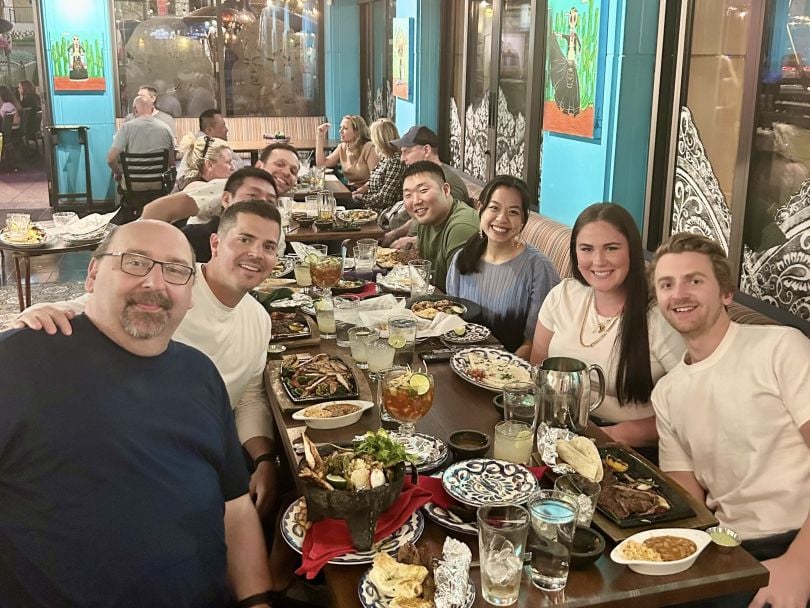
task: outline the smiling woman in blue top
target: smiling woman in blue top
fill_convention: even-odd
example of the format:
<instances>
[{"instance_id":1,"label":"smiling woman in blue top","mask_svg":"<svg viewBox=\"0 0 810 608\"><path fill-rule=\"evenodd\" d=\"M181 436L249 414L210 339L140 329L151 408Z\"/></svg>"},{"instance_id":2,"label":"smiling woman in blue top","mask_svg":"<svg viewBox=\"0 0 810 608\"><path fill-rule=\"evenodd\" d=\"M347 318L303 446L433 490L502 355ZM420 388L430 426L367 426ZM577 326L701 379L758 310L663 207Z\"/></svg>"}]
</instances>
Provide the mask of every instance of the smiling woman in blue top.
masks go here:
<instances>
[{"instance_id":1,"label":"smiling woman in blue top","mask_svg":"<svg viewBox=\"0 0 810 608\"><path fill-rule=\"evenodd\" d=\"M447 278L447 293L479 303L482 309L484 323L508 349L528 359L539 309L548 291L561 280L550 259L538 250L522 241L520 235L528 220L530 196L526 183L521 179L501 174L489 182L482 191L479 211L480 232L471 237L460 251L454 256Z\"/></svg>"}]
</instances>

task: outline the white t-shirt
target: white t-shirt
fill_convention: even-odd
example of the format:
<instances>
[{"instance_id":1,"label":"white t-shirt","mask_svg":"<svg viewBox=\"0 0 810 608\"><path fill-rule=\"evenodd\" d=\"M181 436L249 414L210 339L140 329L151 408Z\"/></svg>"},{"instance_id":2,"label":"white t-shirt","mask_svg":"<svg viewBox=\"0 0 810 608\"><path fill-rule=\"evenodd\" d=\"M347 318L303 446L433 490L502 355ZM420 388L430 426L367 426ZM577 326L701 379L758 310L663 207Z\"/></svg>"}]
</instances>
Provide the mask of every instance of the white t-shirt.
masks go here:
<instances>
[{"instance_id":1,"label":"white t-shirt","mask_svg":"<svg viewBox=\"0 0 810 608\"><path fill-rule=\"evenodd\" d=\"M192 295L193 305L175 332L173 339L196 348L209 356L215 364L225 382L234 411L237 430L242 443L255 436L273 437L273 421L264 387L263 375L266 363L266 350L271 337L271 325L270 316L258 302L248 294L244 296L234 308L227 307L218 300L206 282L202 265L197 264L197 273Z\"/></svg>"},{"instance_id":2,"label":"white t-shirt","mask_svg":"<svg viewBox=\"0 0 810 608\"><path fill-rule=\"evenodd\" d=\"M187 224L201 224L209 222L212 218L220 216L222 212L221 202L227 179L221 178L217 178L206 182L201 180L189 183L182 192L194 200L198 208L198 214L188 218Z\"/></svg>"},{"instance_id":3,"label":"white t-shirt","mask_svg":"<svg viewBox=\"0 0 810 608\"><path fill-rule=\"evenodd\" d=\"M554 334L549 345L548 357L571 357L589 365L597 364L604 370L606 383L604 401L592 414L606 421L614 423L651 417L653 413L650 403L641 404L635 403L620 405L617 396L616 375L619 358L619 346L617 339L620 319L604 334L599 334L596 328L594 304L589 303L591 288L572 278L567 278L551 290L544 301L538 316L539 322ZM653 306L648 313L648 327L651 373L654 384L667 372L678 364L686 348L682 338L665 320L657 306ZM602 340L590 347L583 346L580 340L580 331L584 317L586 317L582 341L586 344L593 344L600 335L605 335Z\"/></svg>"},{"instance_id":4,"label":"white t-shirt","mask_svg":"<svg viewBox=\"0 0 810 608\"><path fill-rule=\"evenodd\" d=\"M690 365L680 364L655 386L652 399L657 418L661 468L665 471L692 471L700 485L707 490L706 503L723 526L731 527L745 539L759 538L800 528L810 512L810 449L798 429L810 420L810 394L807 383L810 376L810 340L797 330L788 327L741 325L732 322L723 340L708 358Z\"/></svg>"}]
</instances>

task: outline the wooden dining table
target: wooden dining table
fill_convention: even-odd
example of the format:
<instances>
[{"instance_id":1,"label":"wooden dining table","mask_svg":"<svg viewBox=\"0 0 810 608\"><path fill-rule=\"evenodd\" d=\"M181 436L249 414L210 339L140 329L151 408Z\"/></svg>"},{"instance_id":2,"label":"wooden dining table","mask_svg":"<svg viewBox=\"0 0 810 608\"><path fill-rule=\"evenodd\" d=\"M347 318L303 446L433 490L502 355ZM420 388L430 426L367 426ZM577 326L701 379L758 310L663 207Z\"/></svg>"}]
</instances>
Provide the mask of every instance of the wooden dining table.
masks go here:
<instances>
[{"instance_id":1,"label":"wooden dining table","mask_svg":"<svg viewBox=\"0 0 810 608\"><path fill-rule=\"evenodd\" d=\"M607 548L594 566L584 570L571 570L565 591L555 593L543 592L532 585L528 571L524 570L518 603L518 607L563 605L573 607L598 606L622 608L629 607L657 607L758 589L768 583L768 571L740 546L725 554L710 544L691 568L679 574L660 576L642 575L612 561L608 554L615 545L607 538ZM432 409L416 425L416 430L446 441L452 432L468 428L485 432L492 437L495 424L503 418L492 402L495 393L473 385L455 374L447 363L429 363L429 371L434 376L435 394ZM270 360L265 376L272 410L286 459L295 471L299 458L292 447L306 429L309 438L317 444L349 442L357 435L380 427L379 412L376 407L366 411L357 423L347 427L327 431L308 429L281 409L276 391L279 387L272 370L279 364ZM370 565L326 565L324 570L333 608L360 607L357 590L360 578ZM451 536L469 544L475 560L478 554L477 537L452 532L427 519L425 530L417 545L429 543L439 551L445 537ZM304 352L348 355L348 349L338 348L334 340L322 340L320 346L303 349L290 349L286 353ZM481 596L480 569L474 567L469 574L476 588L475 607L488 605ZM596 439L598 446L608 441L607 435L590 425L585 433ZM440 346L435 338L417 347L417 352ZM696 511L706 508L678 487ZM670 522L658 527L678 527L678 522Z\"/></svg>"}]
</instances>

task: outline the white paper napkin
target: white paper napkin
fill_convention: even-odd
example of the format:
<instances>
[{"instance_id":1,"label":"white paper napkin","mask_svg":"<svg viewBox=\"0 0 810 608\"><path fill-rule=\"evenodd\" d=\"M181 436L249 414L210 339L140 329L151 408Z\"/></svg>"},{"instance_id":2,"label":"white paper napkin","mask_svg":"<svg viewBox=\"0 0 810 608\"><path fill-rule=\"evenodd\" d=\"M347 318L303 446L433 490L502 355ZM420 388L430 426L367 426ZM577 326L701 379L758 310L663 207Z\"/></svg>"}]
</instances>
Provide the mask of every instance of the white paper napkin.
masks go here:
<instances>
[{"instance_id":1,"label":"white paper napkin","mask_svg":"<svg viewBox=\"0 0 810 608\"><path fill-rule=\"evenodd\" d=\"M106 227L117 212L115 211L104 215L96 213L91 214L83 218L78 219L67 225L57 226L53 226L53 228L49 228L49 232L56 234L67 234L79 236L96 233Z\"/></svg>"},{"instance_id":2,"label":"white paper napkin","mask_svg":"<svg viewBox=\"0 0 810 608\"><path fill-rule=\"evenodd\" d=\"M439 336L458 327L464 326L465 322L458 316L440 312L433 320L422 319L410 311L401 308L397 309L359 311L360 322L365 326L379 328L380 336L384 338L388 336L387 323L392 316L409 316L417 320L417 339L422 339Z\"/></svg>"}]
</instances>

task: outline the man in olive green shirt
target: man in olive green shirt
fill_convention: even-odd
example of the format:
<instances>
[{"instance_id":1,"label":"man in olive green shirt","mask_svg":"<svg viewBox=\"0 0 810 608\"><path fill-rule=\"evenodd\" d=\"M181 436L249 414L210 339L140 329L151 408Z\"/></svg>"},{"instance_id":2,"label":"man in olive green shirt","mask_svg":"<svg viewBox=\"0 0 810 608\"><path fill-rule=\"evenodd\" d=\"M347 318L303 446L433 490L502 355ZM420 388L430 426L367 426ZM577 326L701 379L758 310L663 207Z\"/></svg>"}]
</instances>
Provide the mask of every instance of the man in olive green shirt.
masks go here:
<instances>
[{"instance_id":1,"label":"man in olive green shirt","mask_svg":"<svg viewBox=\"0 0 810 608\"><path fill-rule=\"evenodd\" d=\"M446 276L453 254L479 231L479 219L477 213L465 203L454 199L446 182L441 167L430 161L419 161L405 168L403 183L403 200L409 213L418 224L416 238L416 243L421 257L431 261L434 283L443 292L446 288ZM410 240L414 237L403 237L400 241Z\"/></svg>"}]
</instances>

